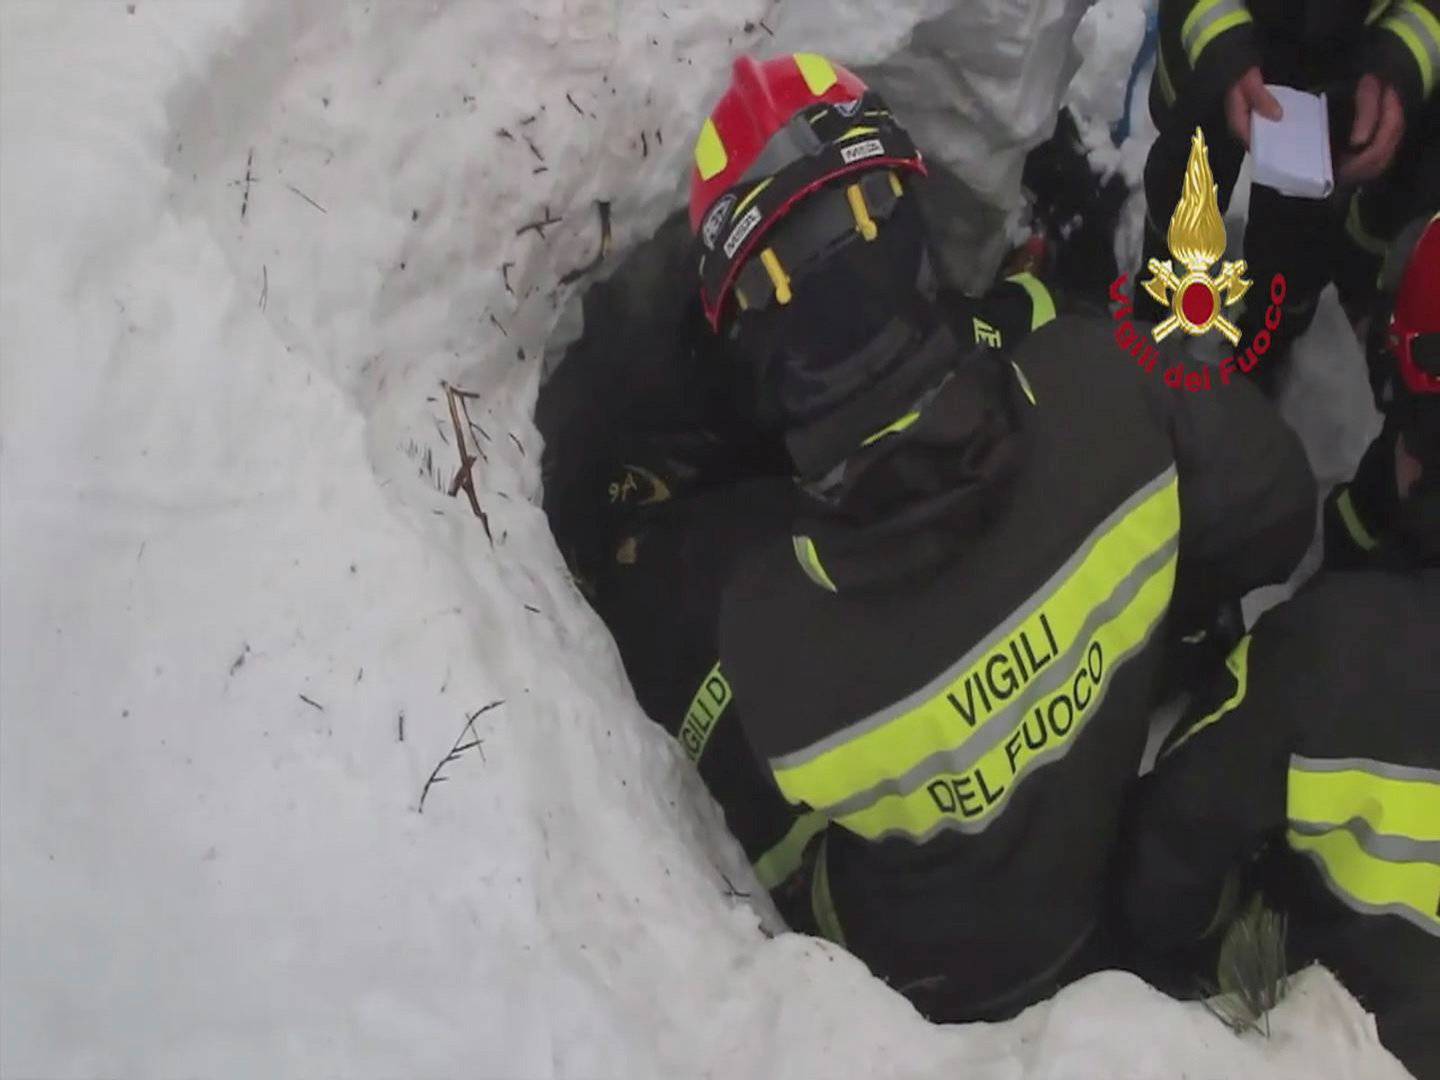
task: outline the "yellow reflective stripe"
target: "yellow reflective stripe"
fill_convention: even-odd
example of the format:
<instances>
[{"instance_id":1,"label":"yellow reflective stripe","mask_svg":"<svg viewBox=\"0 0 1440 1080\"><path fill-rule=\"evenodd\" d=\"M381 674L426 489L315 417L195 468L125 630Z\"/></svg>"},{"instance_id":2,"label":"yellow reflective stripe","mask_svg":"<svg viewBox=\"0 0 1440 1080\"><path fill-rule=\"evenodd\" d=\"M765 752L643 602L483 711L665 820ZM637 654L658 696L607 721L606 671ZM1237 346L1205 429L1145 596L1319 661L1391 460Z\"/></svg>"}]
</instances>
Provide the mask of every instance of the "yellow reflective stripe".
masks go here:
<instances>
[{"instance_id":1,"label":"yellow reflective stripe","mask_svg":"<svg viewBox=\"0 0 1440 1080\"><path fill-rule=\"evenodd\" d=\"M805 849L813 838L824 830L828 823L823 814L812 811L798 818L781 840L754 862L753 869L759 882L767 891L775 889L800 869Z\"/></svg>"},{"instance_id":2,"label":"yellow reflective stripe","mask_svg":"<svg viewBox=\"0 0 1440 1080\"><path fill-rule=\"evenodd\" d=\"M865 135L869 135L878 134L879 129L871 126L857 126L850 129L840 136L837 142L842 142Z\"/></svg>"},{"instance_id":3,"label":"yellow reflective stripe","mask_svg":"<svg viewBox=\"0 0 1440 1080\"><path fill-rule=\"evenodd\" d=\"M1167 106L1173 106L1176 99L1176 93L1164 54L1164 49L1160 47L1157 51L1157 68L1163 100Z\"/></svg>"},{"instance_id":4,"label":"yellow reflective stripe","mask_svg":"<svg viewBox=\"0 0 1440 1080\"><path fill-rule=\"evenodd\" d=\"M1338 826L1357 818L1363 821L1376 833L1419 841L1440 841L1440 772L1435 780L1399 778L1377 774L1373 769L1386 767L1384 763L1328 762L1292 757L1287 789L1287 811L1292 821L1320 825ZM1322 765L1353 765L1357 767L1321 770Z\"/></svg>"},{"instance_id":5,"label":"yellow reflective stripe","mask_svg":"<svg viewBox=\"0 0 1440 1080\"><path fill-rule=\"evenodd\" d=\"M846 943L839 919L834 904L828 876L828 836L822 838L813 878L811 892L812 912L815 918L817 927L825 938L843 947Z\"/></svg>"},{"instance_id":6,"label":"yellow reflective stripe","mask_svg":"<svg viewBox=\"0 0 1440 1080\"><path fill-rule=\"evenodd\" d=\"M1234 6L1236 0L1199 0L1194 5L1182 24L1180 34L1182 42L1187 42L1191 37L1198 23L1217 8L1223 5L1224 9L1228 10Z\"/></svg>"},{"instance_id":7,"label":"yellow reflective stripe","mask_svg":"<svg viewBox=\"0 0 1440 1080\"><path fill-rule=\"evenodd\" d=\"M1366 229L1360 216L1359 201L1359 193L1351 197L1345 225L1346 232L1361 249L1373 255L1384 256L1388 249L1388 245Z\"/></svg>"},{"instance_id":8,"label":"yellow reflective stripe","mask_svg":"<svg viewBox=\"0 0 1440 1080\"><path fill-rule=\"evenodd\" d=\"M1172 590L1179 519L1178 488L1173 466L1143 487L1095 530L1070 560L988 637L930 683L890 709L860 721L808 748L770 760L778 785L789 801L811 805L865 836L900 827L914 834L938 824L937 803L921 784L936 773L934 758L952 769L990 762L988 791L994 793L1002 774L994 771L994 761L1017 773L1063 743L1081 723L1071 716L1053 747L1038 732L1023 753L1015 741L1033 706L1043 719L1058 709L1057 702L1071 690L1082 714L1108 687L1107 675L1144 641L1163 616ZM1012 725L989 723L1020 706L1025 706ZM1058 661L1069 652L1075 659L1068 667Z\"/></svg>"},{"instance_id":9,"label":"yellow reflective stripe","mask_svg":"<svg viewBox=\"0 0 1440 1080\"><path fill-rule=\"evenodd\" d=\"M1287 840L1292 849L1306 854L1318 864L1333 892L1349 906L1366 913L1398 915L1432 934L1440 935L1440 916L1436 913L1440 898L1440 865L1432 862L1390 862L1365 851L1358 837L1348 830L1338 829L1311 836L1291 828L1287 833Z\"/></svg>"},{"instance_id":10,"label":"yellow reflective stripe","mask_svg":"<svg viewBox=\"0 0 1440 1080\"><path fill-rule=\"evenodd\" d=\"M797 560L808 577L816 584L832 592L839 591L824 568L813 540L807 536L793 536L792 541Z\"/></svg>"},{"instance_id":11,"label":"yellow reflective stripe","mask_svg":"<svg viewBox=\"0 0 1440 1080\"><path fill-rule=\"evenodd\" d=\"M1421 76L1423 94L1428 97L1435 85L1436 69L1440 64L1440 21L1416 0L1401 0L1380 23L1381 29L1394 33L1414 56Z\"/></svg>"},{"instance_id":12,"label":"yellow reflective stripe","mask_svg":"<svg viewBox=\"0 0 1440 1080\"><path fill-rule=\"evenodd\" d=\"M1226 660L1226 666L1235 682L1235 688L1231 695L1214 711L1199 720L1165 751L1165 757L1173 753L1196 734L1215 723L1242 702L1248 690L1248 656L1253 636L1247 634L1240 641Z\"/></svg>"},{"instance_id":13,"label":"yellow reflective stripe","mask_svg":"<svg viewBox=\"0 0 1440 1080\"><path fill-rule=\"evenodd\" d=\"M729 684L717 662L704 679L694 697L676 737L690 761L698 765L719 720L731 702L733 695Z\"/></svg>"},{"instance_id":14,"label":"yellow reflective stripe","mask_svg":"<svg viewBox=\"0 0 1440 1080\"><path fill-rule=\"evenodd\" d=\"M773 176L765 179L758 184L739 202L730 215L730 220L735 220L774 180Z\"/></svg>"},{"instance_id":15,"label":"yellow reflective stripe","mask_svg":"<svg viewBox=\"0 0 1440 1080\"><path fill-rule=\"evenodd\" d=\"M1198 66L1199 57L1212 40L1221 34L1239 25L1253 21L1251 14L1246 10L1239 10L1218 19L1211 23L1201 32L1188 52L1188 58L1193 66Z\"/></svg>"},{"instance_id":16,"label":"yellow reflective stripe","mask_svg":"<svg viewBox=\"0 0 1440 1080\"><path fill-rule=\"evenodd\" d=\"M838 82L838 77L832 64L824 57L811 53L795 53L794 59L811 93L817 97L822 95Z\"/></svg>"},{"instance_id":17,"label":"yellow reflective stripe","mask_svg":"<svg viewBox=\"0 0 1440 1080\"><path fill-rule=\"evenodd\" d=\"M717 129L712 119L707 119L703 125L694 150L694 159L702 180L709 181L724 171L728 162L728 156Z\"/></svg>"},{"instance_id":18,"label":"yellow reflective stripe","mask_svg":"<svg viewBox=\"0 0 1440 1080\"><path fill-rule=\"evenodd\" d=\"M1372 551L1379 547L1379 542L1369 531L1361 520L1354 506L1350 489L1346 487L1337 498L1336 506L1342 521L1352 540L1364 551Z\"/></svg>"},{"instance_id":19,"label":"yellow reflective stripe","mask_svg":"<svg viewBox=\"0 0 1440 1080\"><path fill-rule=\"evenodd\" d=\"M1165 615L1173 591L1176 557L1172 555L1148 580L1128 608L1096 631L1081 655L1100 656L1099 678L1093 678L1083 663L1074 680L1039 700L1032 711L1017 719L1011 731L962 772L944 772L905 795L887 795L860 811L833 817L836 823L870 840L900 835L921 843L945 828L974 833L986 827L1004 808L1012 794L1031 772L1066 755L1096 712L1113 678L1113 667L1104 666L1107 656L1119 661L1143 646Z\"/></svg>"},{"instance_id":20,"label":"yellow reflective stripe","mask_svg":"<svg viewBox=\"0 0 1440 1080\"><path fill-rule=\"evenodd\" d=\"M1036 396L1028 378L1018 364L1011 360L1011 365L1023 392L1032 406L1038 404Z\"/></svg>"},{"instance_id":21,"label":"yellow reflective stripe","mask_svg":"<svg viewBox=\"0 0 1440 1080\"><path fill-rule=\"evenodd\" d=\"M1031 329L1035 330L1056 318L1056 310L1053 298L1047 287L1031 273L1025 272L1008 277L1006 280L1019 285L1026 291L1032 303Z\"/></svg>"},{"instance_id":22,"label":"yellow reflective stripe","mask_svg":"<svg viewBox=\"0 0 1440 1080\"><path fill-rule=\"evenodd\" d=\"M866 438L861 444L862 448L871 445L890 434L902 432L914 424L922 414L918 411L914 411L905 415Z\"/></svg>"},{"instance_id":23,"label":"yellow reflective stripe","mask_svg":"<svg viewBox=\"0 0 1440 1080\"><path fill-rule=\"evenodd\" d=\"M1390 4L1390 0L1372 0L1370 7L1365 20L1365 25L1371 25L1384 13Z\"/></svg>"}]
</instances>

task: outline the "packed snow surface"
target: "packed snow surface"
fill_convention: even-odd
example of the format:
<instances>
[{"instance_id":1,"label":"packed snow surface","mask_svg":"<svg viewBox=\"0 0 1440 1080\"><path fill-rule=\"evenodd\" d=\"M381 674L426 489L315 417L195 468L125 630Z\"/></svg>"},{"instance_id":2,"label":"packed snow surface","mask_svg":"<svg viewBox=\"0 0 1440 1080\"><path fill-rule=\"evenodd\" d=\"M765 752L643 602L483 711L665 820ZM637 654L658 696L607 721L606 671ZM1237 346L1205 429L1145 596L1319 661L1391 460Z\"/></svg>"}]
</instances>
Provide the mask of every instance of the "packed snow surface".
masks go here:
<instances>
[{"instance_id":1,"label":"packed snow surface","mask_svg":"<svg viewBox=\"0 0 1440 1080\"><path fill-rule=\"evenodd\" d=\"M925 133L995 208L1007 208L1004 175L1046 127L1073 61L1063 45L1080 7L1055 0L945 4L937 0L619 0L27 3L0 7L0 244L0 420L0 807L0 1070L5 1076L954 1077L1384 1077L1404 1074L1376 1042L1372 1021L1326 972L1307 972L1273 1018L1274 1037L1235 1037L1197 1004L1175 1004L1126 974L1099 974L1003 1026L931 1027L844 951L775 929L741 895L756 887L683 759L637 708L607 634L568 579L538 507L540 442L530 420L543 351L570 290L556 283L599 249L598 199L611 203L616 245L633 243L677 205L693 131L735 51L811 48L902 73L953 58L954 131L928 115ZM475 474L490 533L447 488L458 464L442 381L465 388L483 455ZM922 88L896 76L901 109Z\"/></svg>"}]
</instances>

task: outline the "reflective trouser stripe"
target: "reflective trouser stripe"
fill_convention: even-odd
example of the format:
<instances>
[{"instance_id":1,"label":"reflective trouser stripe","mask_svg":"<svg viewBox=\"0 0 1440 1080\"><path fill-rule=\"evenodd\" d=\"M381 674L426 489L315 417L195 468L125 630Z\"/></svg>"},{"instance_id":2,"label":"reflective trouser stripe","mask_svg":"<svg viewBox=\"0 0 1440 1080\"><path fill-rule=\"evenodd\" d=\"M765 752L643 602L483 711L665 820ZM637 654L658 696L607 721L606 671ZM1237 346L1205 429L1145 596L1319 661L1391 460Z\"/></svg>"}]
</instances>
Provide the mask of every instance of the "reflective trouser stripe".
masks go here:
<instances>
[{"instance_id":1,"label":"reflective trouser stripe","mask_svg":"<svg viewBox=\"0 0 1440 1080\"><path fill-rule=\"evenodd\" d=\"M1352 540L1364 551L1373 551L1379 546L1379 542L1369 531L1361 520L1355 507L1350 489L1346 487L1336 499L1336 508L1345 527Z\"/></svg>"},{"instance_id":2,"label":"reflective trouser stripe","mask_svg":"<svg viewBox=\"0 0 1440 1080\"><path fill-rule=\"evenodd\" d=\"M1370 7L1365 20L1365 25L1371 25L1384 14L1386 10L1390 5L1390 0L1372 0Z\"/></svg>"},{"instance_id":3,"label":"reflective trouser stripe","mask_svg":"<svg viewBox=\"0 0 1440 1080\"><path fill-rule=\"evenodd\" d=\"M1365 227L1361 216L1359 192L1350 199L1345 225L1345 231L1358 247L1370 254L1383 257L1389 248L1386 242L1372 233Z\"/></svg>"},{"instance_id":4,"label":"reflective trouser stripe","mask_svg":"<svg viewBox=\"0 0 1440 1080\"><path fill-rule=\"evenodd\" d=\"M1428 97L1435 86L1436 74L1440 69L1440 21L1416 0L1399 0L1379 24L1381 29L1395 34L1405 45L1415 59L1421 78L1423 95Z\"/></svg>"},{"instance_id":5,"label":"reflective trouser stripe","mask_svg":"<svg viewBox=\"0 0 1440 1080\"><path fill-rule=\"evenodd\" d=\"M978 831L1001 809L1004 794L1021 774L1063 755L1108 690L1117 668L1146 643L1166 611L1173 586L1179 529L1178 487L1173 465L1143 487L1098 526L1051 579L986 638L929 683L890 708L854 724L806 748L769 761L779 786L789 801L811 805L858 834L870 838L899 834L922 840L941 827ZM956 792L978 783L986 793L985 813L969 813L973 804ZM929 790L943 773L965 773L947 793Z\"/></svg>"},{"instance_id":6,"label":"reflective trouser stripe","mask_svg":"<svg viewBox=\"0 0 1440 1080\"><path fill-rule=\"evenodd\" d=\"M1248 689L1248 657L1252 639L1251 635L1245 635L1236 646L1226 661L1226 666L1235 684L1234 692L1214 711L1201 718L1165 751L1166 756L1173 753L1199 732L1210 726L1237 707L1244 699Z\"/></svg>"},{"instance_id":7,"label":"reflective trouser stripe","mask_svg":"<svg viewBox=\"0 0 1440 1080\"><path fill-rule=\"evenodd\" d=\"M1350 908L1370 914L1393 914L1434 935L1440 936L1440 770L1406 767L1365 759L1313 759L1296 755L1291 757L1287 793L1290 847L1315 861L1330 889Z\"/></svg>"},{"instance_id":8,"label":"reflective trouser stripe","mask_svg":"<svg viewBox=\"0 0 1440 1080\"><path fill-rule=\"evenodd\" d=\"M827 820L824 815L817 812L810 812L797 819L783 838L754 862L753 869L760 884L767 890L773 890L799 870L802 864L804 852L810 841L826 828Z\"/></svg>"},{"instance_id":9,"label":"reflective trouser stripe","mask_svg":"<svg viewBox=\"0 0 1440 1080\"><path fill-rule=\"evenodd\" d=\"M1192 9L1182 25L1181 40L1192 68L1196 66L1203 51L1217 36L1234 27L1254 20L1242 0L1200 0Z\"/></svg>"},{"instance_id":10,"label":"reflective trouser stripe","mask_svg":"<svg viewBox=\"0 0 1440 1080\"><path fill-rule=\"evenodd\" d=\"M834 904L828 876L828 837L822 838L811 887L812 912L818 929L825 938L843 947L846 943L843 931Z\"/></svg>"},{"instance_id":11,"label":"reflective trouser stripe","mask_svg":"<svg viewBox=\"0 0 1440 1080\"><path fill-rule=\"evenodd\" d=\"M798 563L813 583L832 592L839 591L821 562L816 546L809 536L794 536L791 541Z\"/></svg>"},{"instance_id":12,"label":"reflective trouser stripe","mask_svg":"<svg viewBox=\"0 0 1440 1080\"><path fill-rule=\"evenodd\" d=\"M868 447L888 435L902 432L914 424L920 417L921 413L917 410L908 413L872 434L862 441L861 447Z\"/></svg>"},{"instance_id":13,"label":"reflective trouser stripe","mask_svg":"<svg viewBox=\"0 0 1440 1080\"><path fill-rule=\"evenodd\" d=\"M1031 273L1024 272L1005 279L1022 287L1029 296L1031 303L1031 322L1030 327L1032 331L1055 319L1056 309L1053 298L1047 287Z\"/></svg>"},{"instance_id":14,"label":"reflective trouser stripe","mask_svg":"<svg viewBox=\"0 0 1440 1080\"><path fill-rule=\"evenodd\" d=\"M1160 82L1161 93L1166 106L1173 106L1177 96L1162 47L1157 49L1156 69Z\"/></svg>"}]
</instances>

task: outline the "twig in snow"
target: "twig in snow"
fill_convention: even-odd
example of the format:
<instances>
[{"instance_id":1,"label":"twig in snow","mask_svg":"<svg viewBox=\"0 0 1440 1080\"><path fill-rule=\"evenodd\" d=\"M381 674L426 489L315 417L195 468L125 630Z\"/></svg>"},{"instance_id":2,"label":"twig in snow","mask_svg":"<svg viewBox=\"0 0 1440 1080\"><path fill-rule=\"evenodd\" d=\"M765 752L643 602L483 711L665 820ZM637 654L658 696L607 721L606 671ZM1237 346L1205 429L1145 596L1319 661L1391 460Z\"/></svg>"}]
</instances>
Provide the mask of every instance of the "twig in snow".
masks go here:
<instances>
[{"instance_id":1,"label":"twig in snow","mask_svg":"<svg viewBox=\"0 0 1440 1080\"><path fill-rule=\"evenodd\" d=\"M493 313L490 313L488 317L491 324L495 326L505 337L509 337L508 332Z\"/></svg>"},{"instance_id":2,"label":"twig in snow","mask_svg":"<svg viewBox=\"0 0 1440 1080\"><path fill-rule=\"evenodd\" d=\"M501 269L502 279L506 292L513 297L515 294L509 278L509 270L515 266L513 261L502 262Z\"/></svg>"},{"instance_id":3,"label":"twig in snow","mask_svg":"<svg viewBox=\"0 0 1440 1080\"><path fill-rule=\"evenodd\" d=\"M585 114L584 110L580 107L571 94L567 91L565 95L566 100L577 113L583 117Z\"/></svg>"},{"instance_id":4,"label":"twig in snow","mask_svg":"<svg viewBox=\"0 0 1440 1080\"><path fill-rule=\"evenodd\" d=\"M523 457L526 456L525 450L520 440L513 433L507 432L508 436L515 445Z\"/></svg>"},{"instance_id":5,"label":"twig in snow","mask_svg":"<svg viewBox=\"0 0 1440 1080\"><path fill-rule=\"evenodd\" d=\"M460 466L447 492L453 498L463 489L470 503L473 513L480 521L493 548L494 542L487 516L480 505L474 484L473 469L476 459L470 452L460 417L466 398L475 396L458 390L445 383L448 405L460 457Z\"/></svg>"},{"instance_id":6,"label":"twig in snow","mask_svg":"<svg viewBox=\"0 0 1440 1080\"><path fill-rule=\"evenodd\" d=\"M729 898L749 899L752 895L747 892L742 892L738 890L726 875L722 873L721 876L727 888L724 894Z\"/></svg>"},{"instance_id":7,"label":"twig in snow","mask_svg":"<svg viewBox=\"0 0 1440 1080\"><path fill-rule=\"evenodd\" d=\"M248 643L242 643L242 649L230 666L229 673L232 677L243 667L251 650Z\"/></svg>"},{"instance_id":8,"label":"twig in snow","mask_svg":"<svg viewBox=\"0 0 1440 1080\"><path fill-rule=\"evenodd\" d=\"M299 699L319 711L323 712L325 711L324 706L303 694L298 694Z\"/></svg>"},{"instance_id":9,"label":"twig in snow","mask_svg":"<svg viewBox=\"0 0 1440 1080\"><path fill-rule=\"evenodd\" d=\"M266 310L268 299L268 265L262 264L262 287L259 299L259 309L262 311Z\"/></svg>"},{"instance_id":10,"label":"twig in snow","mask_svg":"<svg viewBox=\"0 0 1440 1080\"><path fill-rule=\"evenodd\" d=\"M546 206L543 218L525 224L517 229L515 235L519 237L532 230L538 233L541 239L545 239L544 229L563 222L563 216L552 216Z\"/></svg>"},{"instance_id":11,"label":"twig in snow","mask_svg":"<svg viewBox=\"0 0 1440 1080\"><path fill-rule=\"evenodd\" d=\"M474 723L483 714L505 703L502 699L490 703L467 716L464 726L449 750L433 769L422 790L417 809L418 813L423 813L424 804L431 788L438 783L444 782L449 778L440 774L442 769L457 760L464 753L470 750L476 750L484 762L483 741L475 730ZM402 715L401 713L403 742L403 712ZM465 741L468 733L469 741Z\"/></svg>"},{"instance_id":12,"label":"twig in snow","mask_svg":"<svg viewBox=\"0 0 1440 1080\"><path fill-rule=\"evenodd\" d=\"M403 743L405 740L405 714L403 708L398 715L398 741Z\"/></svg>"},{"instance_id":13,"label":"twig in snow","mask_svg":"<svg viewBox=\"0 0 1440 1080\"><path fill-rule=\"evenodd\" d=\"M255 178L252 169L254 151L253 146L249 151L247 157L246 170L243 182L244 186L240 214L240 220L244 223L247 213L251 186Z\"/></svg>"},{"instance_id":14,"label":"twig in snow","mask_svg":"<svg viewBox=\"0 0 1440 1080\"><path fill-rule=\"evenodd\" d=\"M541 164L545 164L545 158L533 141L526 135L524 139L530 151Z\"/></svg>"},{"instance_id":15,"label":"twig in snow","mask_svg":"<svg viewBox=\"0 0 1440 1080\"><path fill-rule=\"evenodd\" d=\"M323 214L328 214L327 210L312 198L293 185L286 184L287 188L318 210Z\"/></svg>"}]
</instances>

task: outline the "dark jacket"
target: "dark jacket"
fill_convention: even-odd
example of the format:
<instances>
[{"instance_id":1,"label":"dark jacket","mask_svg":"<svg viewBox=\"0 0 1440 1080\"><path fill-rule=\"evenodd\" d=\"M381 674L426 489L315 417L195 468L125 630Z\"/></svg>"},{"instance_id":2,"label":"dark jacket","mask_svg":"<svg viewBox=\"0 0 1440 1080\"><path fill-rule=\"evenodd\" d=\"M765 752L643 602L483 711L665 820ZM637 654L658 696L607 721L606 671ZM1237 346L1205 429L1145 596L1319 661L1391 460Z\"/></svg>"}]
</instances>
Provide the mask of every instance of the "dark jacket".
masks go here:
<instances>
[{"instance_id":1,"label":"dark jacket","mask_svg":"<svg viewBox=\"0 0 1440 1080\"><path fill-rule=\"evenodd\" d=\"M1426 101L1433 98L1440 71L1440 0L1161 0L1159 13L1160 53L1152 88L1152 104L1170 108L1180 99L1197 116L1214 108L1227 89L1250 67L1260 65L1268 78L1317 89L1369 72L1396 86L1412 124Z\"/></svg>"},{"instance_id":2,"label":"dark jacket","mask_svg":"<svg viewBox=\"0 0 1440 1080\"><path fill-rule=\"evenodd\" d=\"M789 460L778 432L758 427L748 406L754 394L747 377L703 321L696 296L691 244L683 216L677 216L631 253L610 279L593 287L584 299L584 331L540 390L536 415L543 436L544 505L561 551L613 635L640 703L650 717L676 738L726 815L727 824L792 927L810 928L809 894L801 893L806 852L826 822L785 802L747 744L715 642L720 598L737 558L753 541L789 524L793 499ZM1037 279L1023 275L1002 282L983 299L946 291L944 306L972 349L1002 352L1055 315L1055 301Z\"/></svg>"},{"instance_id":3,"label":"dark jacket","mask_svg":"<svg viewBox=\"0 0 1440 1080\"><path fill-rule=\"evenodd\" d=\"M1407 573L1359 571L1324 574L1291 602L1269 612L1240 644L1142 787L1135 808L1137 835L1124 893L1128 921L1141 942L1155 952L1182 949L1225 926L1220 903L1228 873L1269 847L1258 874L1270 902L1288 914L1290 960L1295 968L1318 960L1333 970L1378 1018L1382 1038L1420 1078L1440 1076L1440 664L1440 568Z\"/></svg>"},{"instance_id":4,"label":"dark jacket","mask_svg":"<svg viewBox=\"0 0 1440 1080\"><path fill-rule=\"evenodd\" d=\"M1011 484L983 492L980 528L955 529L948 494L896 510L893 529L871 529L867 544L850 545L838 592L825 585L828 542L777 534L738 570L721 618L721 652L751 744L790 801L832 819L813 893L819 925L901 989L944 984L948 1018L1001 1015L1044 995L1051 975L1083 947L1098 919L1123 789L1138 769L1168 616L1178 603L1197 611L1288 575L1304 552L1314 530L1314 485L1299 442L1253 387L1236 385L1209 393L1178 393L1133 368L1104 323L1062 318L1026 339L1013 355L1035 398L1022 407L1023 461ZM921 457L930 433L924 416L896 439L914 439ZM965 410L941 396L932 408Z\"/></svg>"}]
</instances>

